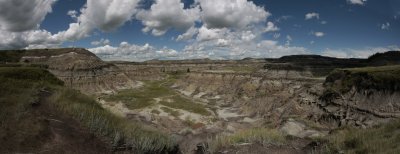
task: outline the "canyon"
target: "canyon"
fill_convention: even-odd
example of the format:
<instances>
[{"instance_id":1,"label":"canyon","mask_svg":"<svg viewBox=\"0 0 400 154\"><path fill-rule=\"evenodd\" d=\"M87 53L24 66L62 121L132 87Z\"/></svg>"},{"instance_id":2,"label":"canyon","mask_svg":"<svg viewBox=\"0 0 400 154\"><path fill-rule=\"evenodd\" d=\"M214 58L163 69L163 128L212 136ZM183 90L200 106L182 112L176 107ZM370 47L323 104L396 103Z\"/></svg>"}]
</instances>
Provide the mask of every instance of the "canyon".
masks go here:
<instances>
[{"instance_id":1,"label":"canyon","mask_svg":"<svg viewBox=\"0 0 400 154\"><path fill-rule=\"evenodd\" d=\"M63 82L65 86L79 91L94 98L103 108L120 117L159 131L173 137L182 153L253 153L263 152L282 153L308 153L316 148L311 146L316 138L322 138L343 127L353 127L359 129L369 129L395 120L400 117L400 89L399 80L392 75L380 74L384 69L398 74L398 67L399 59L381 58L388 55L399 53L394 51L375 55L367 59L342 59L310 55L287 56L277 59L259 59L247 58L240 60L216 60L204 59L182 60L154 60L142 62L104 61L85 49L76 48L32 50L23 51L10 63L27 66L36 66L47 70ZM276 144L272 142L267 145L247 142L233 145L216 146L213 140L256 128L267 128L276 130L280 133L297 138L285 144ZM376 74L367 72L359 68L371 68Z\"/></svg>"}]
</instances>

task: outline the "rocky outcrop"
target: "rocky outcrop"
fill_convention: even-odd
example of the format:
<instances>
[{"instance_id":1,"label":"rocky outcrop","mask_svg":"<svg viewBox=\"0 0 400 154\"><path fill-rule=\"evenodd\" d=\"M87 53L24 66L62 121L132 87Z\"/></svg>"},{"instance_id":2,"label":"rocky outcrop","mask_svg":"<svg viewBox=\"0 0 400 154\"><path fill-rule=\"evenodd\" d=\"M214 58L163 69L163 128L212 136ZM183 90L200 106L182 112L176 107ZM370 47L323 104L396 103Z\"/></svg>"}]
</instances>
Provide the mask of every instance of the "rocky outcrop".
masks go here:
<instances>
[{"instance_id":1,"label":"rocky outcrop","mask_svg":"<svg viewBox=\"0 0 400 154\"><path fill-rule=\"evenodd\" d=\"M303 74L307 75L307 72L282 71L275 71L252 73L244 73L202 72L190 73L176 82L174 86L177 90L186 95L195 98L202 99L218 106L230 106L237 109L237 112L252 117L256 117L264 119L268 122L272 122L278 125L286 117L294 115L303 115L307 113L308 108L303 108L299 102L316 102L318 98L316 95L310 95L308 89L311 87L321 87L323 80L311 78L301 75ZM305 97L300 97L301 95Z\"/></svg>"},{"instance_id":2,"label":"rocky outcrop","mask_svg":"<svg viewBox=\"0 0 400 154\"><path fill-rule=\"evenodd\" d=\"M341 70L332 73L327 78L324 84L325 86L325 90L317 104L316 104L322 111L318 117L323 118L322 121L329 119L328 121L334 121L339 126L348 125L360 127L370 127L390 120L394 118L400 118L400 91L399 85L400 81L395 73L399 68L396 66L386 66L382 67L357 69Z\"/></svg>"},{"instance_id":3,"label":"rocky outcrop","mask_svg":"<svg viewBox=\"0 0 400 154\"><path fill-rule=\"evenodd\" d=\"M84 93L89 94L104 92L111 92L118 89L131 88L136 84L126 76L119 68L112 64L103 61L85 49L50 49L48 50L30 50L20 59L21 63L30 64L37 64L44 65L50 72L63 81L65 85L79 90Z\"/></svg>"}]
</instances>

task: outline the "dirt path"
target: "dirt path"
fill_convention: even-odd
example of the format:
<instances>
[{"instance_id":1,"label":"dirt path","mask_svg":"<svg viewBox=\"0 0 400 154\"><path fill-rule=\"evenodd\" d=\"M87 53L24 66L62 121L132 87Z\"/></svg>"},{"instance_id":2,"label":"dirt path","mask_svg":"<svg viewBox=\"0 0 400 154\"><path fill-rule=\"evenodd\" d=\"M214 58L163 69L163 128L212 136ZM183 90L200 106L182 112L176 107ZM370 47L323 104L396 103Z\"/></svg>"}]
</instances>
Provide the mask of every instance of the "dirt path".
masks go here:
<instances>
[{"instance_id":1,"label":"dirt path","mask_svg":"<svg viewBox=\"0 0 400 154\"><path fill-rule=\"evenodd\" d=\"M39 101L36 106L31 107L34 108L34 115L38 118L44 120L44 127L46 127L46 131L37 136L38 140L44 141L41 147L37 148L33 148L26 145L25 149L18 149L18 151L25 151L29 153L51 154L58 153L65 153L88 154L94 153L98 154L107 153L111 153L111 151L105 143L101 140L97 138L93 135L86 129L82 128L78 122L71 118L58 112L52 107L47 99L50 95L52 94L46 91L41 91L39 95L40 97Z\"/></svg>"}]
</instances>

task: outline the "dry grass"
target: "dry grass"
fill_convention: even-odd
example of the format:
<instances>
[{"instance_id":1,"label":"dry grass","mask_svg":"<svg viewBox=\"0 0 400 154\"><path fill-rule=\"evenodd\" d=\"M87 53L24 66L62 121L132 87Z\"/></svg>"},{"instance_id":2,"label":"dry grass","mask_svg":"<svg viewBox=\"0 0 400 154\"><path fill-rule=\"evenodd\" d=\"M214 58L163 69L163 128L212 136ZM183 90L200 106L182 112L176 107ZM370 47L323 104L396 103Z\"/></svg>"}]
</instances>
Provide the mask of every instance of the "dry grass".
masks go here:
<instances>
[{"instance_id":1,"label":"dry grass","mask_svg":"<svg viewBox=\"0 0 400 154\"><path fill-rule=\"evenodd\" d=\"M381 153L385 153L389 154L393 153L400 153L400 146L398 146L400 142L400 121L396 121L386 124L373 128L367 129L345 128L338 130L331 135L327 139L328 144L325 150L324 148L322 152L331 153L345 153L354 154Z\"/></svg>"},{"instance_id":2,"label":"dry grass","mask_svg":"<svg viewBox=\"0 0 400 154\"><path fill-rule=\"evenodd\" d=\"M7 139L7 143L1 143L0 147L5 146L9 149L18 149L18 145L32 145L36 143L40 145L40 141L37 140L37 136L47 129L44 124L44 120L36 117L31 103L37 101L39 90L45 88L53 93L48 99L47 103L61 114L66 115L73 118L97 137L108 140L115 147L120 147L131 148L137 153L156 153L168 151L176 147L175 141L167 136L154 130L148 130L128 120L116 116L104 109L94 100L91 97L84 95L77 91L63 87L62 82L45 70L38 68L14 67L1 67L0 72L0 139Z\"/></svg>"},{"instance_id":3,"label":"dry grass","mask_svg":"<svg viewBox=\"0 0 400 154\"><path fill-rule=\"evenodd\" d=\"M285 137L282 133L275 129L263 128L253 128L251 129L243 130L236 133L232 135L220 135L216 137L212 140L208 142L209 147L211 152L215 152L219 149L237 144L246 143L257 143L265 145L268 144L272 144L279 145L284 143L285 141Z\"/></svg>"}]
</instances>

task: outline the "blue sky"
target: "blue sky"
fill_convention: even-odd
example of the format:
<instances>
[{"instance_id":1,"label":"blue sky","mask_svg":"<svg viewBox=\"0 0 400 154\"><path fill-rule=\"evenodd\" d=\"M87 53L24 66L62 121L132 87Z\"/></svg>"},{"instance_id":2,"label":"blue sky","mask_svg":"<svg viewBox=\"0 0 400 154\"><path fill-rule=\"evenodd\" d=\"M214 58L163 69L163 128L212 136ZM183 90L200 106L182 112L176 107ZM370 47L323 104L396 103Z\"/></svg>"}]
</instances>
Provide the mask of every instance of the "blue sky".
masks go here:
<instances>
[{"instance_id":1,"label":"blue sky","mask_svg":"<svg viewBox=\"0 0 400 154\"><path fill-rule=\"evenodd\" d=\"M151 59L174 59L197 58L228 59L238 59L246 57L277 57L293 54L318 54L337 57L365 57L376 52L382 52L386 50L398 50L400 45L400 1L396 0L217 0L81 0L0 0L0 34L8 39L0 40L0 49L69 47L74 46L87 48L104 59L141 61ZM10 17L13 13L18 15Z\"/></svg>"}]
</instances>

